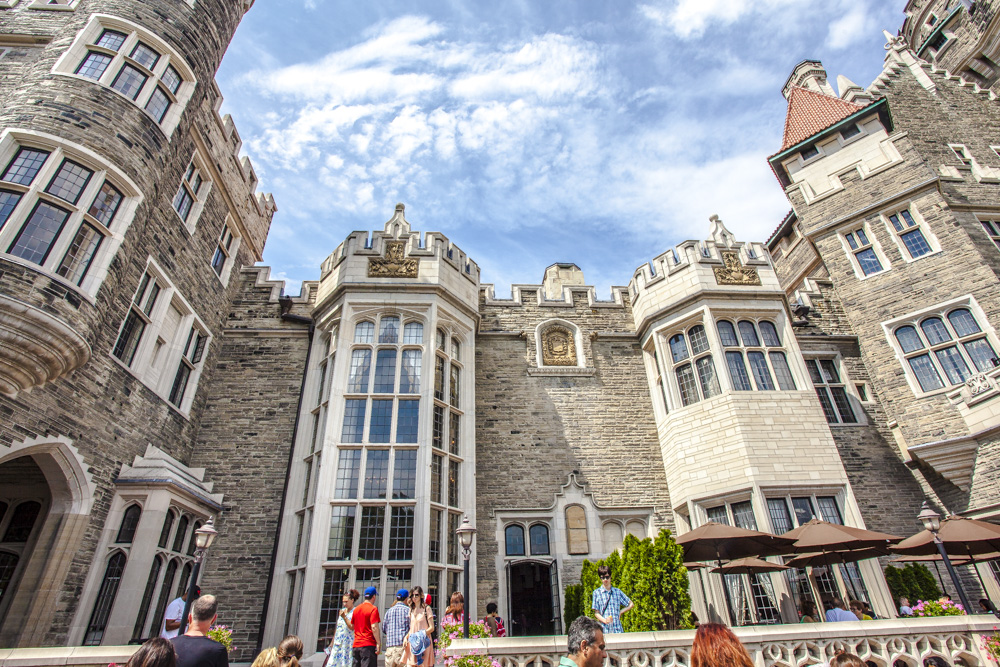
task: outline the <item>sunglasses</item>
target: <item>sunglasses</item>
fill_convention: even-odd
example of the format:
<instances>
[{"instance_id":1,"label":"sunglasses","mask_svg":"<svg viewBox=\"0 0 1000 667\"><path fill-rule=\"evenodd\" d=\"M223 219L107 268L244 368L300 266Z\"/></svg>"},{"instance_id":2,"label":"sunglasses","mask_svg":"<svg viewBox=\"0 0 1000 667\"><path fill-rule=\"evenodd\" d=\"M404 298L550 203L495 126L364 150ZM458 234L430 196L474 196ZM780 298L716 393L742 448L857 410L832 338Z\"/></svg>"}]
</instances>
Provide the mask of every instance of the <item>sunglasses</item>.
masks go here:
<instances>
[{"instance_id":1,"label":"sunglasses","mask_svg":"<svg viewBox=\"0 0 1000 667\"><path fill-rule=\"evenodd\" d=\"M608 580L610 579L610 575L605 575L600 577L601 580Z\"/></svg>"}]
</instances>

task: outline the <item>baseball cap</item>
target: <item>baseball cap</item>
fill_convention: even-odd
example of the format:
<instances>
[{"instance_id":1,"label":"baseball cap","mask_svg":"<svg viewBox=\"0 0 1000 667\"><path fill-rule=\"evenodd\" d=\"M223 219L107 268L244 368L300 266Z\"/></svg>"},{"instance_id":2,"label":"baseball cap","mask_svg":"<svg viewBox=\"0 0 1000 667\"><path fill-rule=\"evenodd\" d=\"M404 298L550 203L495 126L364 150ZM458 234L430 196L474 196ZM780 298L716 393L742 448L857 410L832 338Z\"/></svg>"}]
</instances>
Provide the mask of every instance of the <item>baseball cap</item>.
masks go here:
<instances>
[{"instance_id":1,"label":"baseball cap","mask_svg":"<svg viewBox=\"0 0 1000 667\"><path fill-rule=\"evenodd\" d=\"M377 594L377 590L375 586L370 586L365 589L364 593L364 597L367 598L373 596Z\"/></svg>"},{"instance_id":2,"label":"baseball cap","mask_svg":"<svg viewBox=\"0 0 1000 667\"><path fill-rule=\"evenodd\" d=\"M400 600L406 599L409 595L409 591L406 589L402 589L402 588L398 590L397 589L396 597Z\"/></svg>"}]
</instances>

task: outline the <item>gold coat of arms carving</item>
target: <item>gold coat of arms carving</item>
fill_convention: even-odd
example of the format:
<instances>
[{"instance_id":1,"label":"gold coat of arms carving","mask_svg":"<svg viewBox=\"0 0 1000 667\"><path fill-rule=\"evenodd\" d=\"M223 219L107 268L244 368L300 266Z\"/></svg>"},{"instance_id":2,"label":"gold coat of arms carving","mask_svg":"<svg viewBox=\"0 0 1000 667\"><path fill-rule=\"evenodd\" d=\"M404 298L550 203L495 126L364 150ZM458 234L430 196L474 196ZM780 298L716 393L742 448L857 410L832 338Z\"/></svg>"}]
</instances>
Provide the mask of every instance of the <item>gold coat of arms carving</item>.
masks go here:
<instances>
[{"instance_id":1,"label":"gold coat of arms carving","mask_svg":"<svg viewBox=\"0 0 1000 667\"><path fill-rule=\"evenodd\" d=\"M406 243L401 241L392 241L385 244L386 249L384 258L370 258L368 266L368 277L411 278L418 277L419 260L412 258L406 258L405 253Z\"/></svg>"},{"instance_id":2,"label":"gold coat of arms carving","mask_svg":"<svg viewBox=\"0 0 1000 667\"><path fill-rule=\"evenodd\" d=\"M541 335L543 366L577 366L577 358L573 333L564 327L553 326L546 329Z\"/></svg>"},{"instance_id":3,"label":"gold coat of arms carving","mask_svg":"<svg viewBox=\"0 0 1000 667\"><path fill-rule=\"evenodd\" d=\"M721 285L756 285L758 286L762 284L757 270L753 268L743 266L740 260L737 252L726 251L721 253L724 263L724 267L715 267L714 272L717 283Z\"/></svg>"}]
</instances>

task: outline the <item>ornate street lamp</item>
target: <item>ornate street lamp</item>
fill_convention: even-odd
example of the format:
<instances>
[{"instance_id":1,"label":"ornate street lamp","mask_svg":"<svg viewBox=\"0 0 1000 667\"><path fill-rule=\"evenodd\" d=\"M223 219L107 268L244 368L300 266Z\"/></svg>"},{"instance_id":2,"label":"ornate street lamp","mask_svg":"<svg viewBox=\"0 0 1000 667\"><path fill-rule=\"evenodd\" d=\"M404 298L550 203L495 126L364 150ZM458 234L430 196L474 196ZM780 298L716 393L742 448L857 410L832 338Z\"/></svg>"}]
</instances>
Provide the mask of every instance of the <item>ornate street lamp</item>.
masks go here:
<instances>
[{"instance_id":1,"label":"ornate street lamp","mask_svg":"<svg viewBox=\"0 0 1000 667\"><path fill-rule=\"evenodd\" d=\"M938 534L941 523L939 514L929 507L928 502L924 501L918 518L926 530L932 533L935 544L961 600L963 606L967 613L972 613L972 609L963 587L947 553L946 549Z\"/></svg>"},{"instance_id":2,"label":"ornate street lamp","mask_svg":"<svg viewBox=\"0 0 1000 667\"><path fill-rule=\"evenodd\" d=\"M202 561L206 552L212 545L218 533L213 527L214 517L210 517L205 524L195 531L193 539L195 540L196 550L194 556L194 567L190 577L186 600L178 634L182 635L186 632L187 621L193 601L198 578Z\"/></svg>"},{"instance_id":3,"label":"ornate street lamp","mask_svg":"<svg viewBox=\"0 0 1000 667\"><path fill-rule=\"evenodd\" d=\"M474 539L477 530L472 526L467 515L463 519L461 526L456 531L457 537L462 548L464 561L464 579L465 601L465 608L463 616L463 638L469 638L469 616L472 605L470 587L470 559L471 549Z\"/></svg>"}]
</instances>

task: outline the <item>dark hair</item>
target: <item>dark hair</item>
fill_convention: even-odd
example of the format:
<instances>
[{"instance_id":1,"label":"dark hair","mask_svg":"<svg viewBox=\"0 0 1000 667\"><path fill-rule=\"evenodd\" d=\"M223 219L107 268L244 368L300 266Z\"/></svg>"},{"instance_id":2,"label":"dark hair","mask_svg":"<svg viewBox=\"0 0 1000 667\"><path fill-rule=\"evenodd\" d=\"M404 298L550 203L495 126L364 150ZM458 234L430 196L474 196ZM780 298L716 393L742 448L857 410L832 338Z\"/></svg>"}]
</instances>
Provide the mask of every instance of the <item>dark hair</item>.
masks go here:
<instances>
[{"instance_id":1,"label":"dark hair","mask_svg":"<svg viewBox=\"0 0 1000 667\"><path fill-rule=\"evenodd\" d=\"M754 667L754 662L746 649L732 631L724 625L715 623L701 624L697 629L690 656L690 667Z\"/></svg>"},{"instance_id":2,"label":"dark hair","mask_svg":"<svg viewBox=\"0 0 1000 667\"><path fill-rule=\"evenodd\" d=\"M839 608L844 609L845 607L844 600L839 597L834 597L830 600L830 604L835 608Z\"/></svg>"},{"instance_id":3,"label":"dark hair","mask_svg":"<svg viewBox=\"0 0 1000 667\"><path fill-rule=\"evenodd\" d=\"M830 667L866 667L865 662L861 660L858 656L847 652L836 654L829 662Z\"/></svg>"},{"instance_id":4,"label":"dark hair","mask_svg":"<svg viewBox=\"0 0 1000 667\"><path fill-rule=\"evenodd\" d=\"M580 616L571 623L568 632L568 653L571 655L576 655L580 652L581 643L585 641L590 645L596 644L596 631L603 631L603 626L594 619L586 616Z\"/></svg>"},{"instance_id":5,"label":"dark hair","mask_svg":"<svg viewBox=\"0 0 1000 667\"><path fill-rule=\"evenodd\" d=\"M302 656L304 649L303 641L298 637L294 635L287 635L279 644L277 648L277 656L282 667L297 667L298 661Z\"/></svg>"},{"instance_id":6,"label":"dark hair","mask_svg":"<svg viewBox=\"0 0 1000 667\"><path fill-rule=\"evenodd\" d=\"M197 599L191 606L191 613L193 620L200 622L211 621L217 615L218 605L217 598L212 595L205 595Z\"/></svg>"},{"instance_id":7,"label":"dark hair","mask_svg":"<svg viewBox=\"0 0 1000 667\"><path fill-rule=\"evenodd\" d=\"M817 609L815 603L808 601L803 601L802 606L803 615L808 616L811 618L815 618L817 614Z\"/></svg>"},{"instance_id":8,"label":"dark hair","mask_svg":"<svg viewBox=\"0 0 1000 667\"><path fill-rule=\"evenodd\" d=\"M420 586L416 586L411 589L407 602L411 609L416 610L419 603L419 608L423 609L426 605L423 594L423 590Z\"/></svg>"},{"instance_id":9,"label":"dark hair","mask_svg":"<svg viewBox=\"0 0 1000 667\"><path fill-rule=\"evenodd\" d=\"M128 660L127 667L176 667L176 656L173 645L169 640L157 636L145 642L139 648Z\"/></svg>"},{"instance_id":10,"label":"dark hair","mask_svg":"<svg viewBox=\"0 0 1000 667\"><path fill-rule=\"evenodd\" d=\"M351 600L355 602L360 598L360 593L355 589L350 589L345 591L343 595L348 597Z\"/></svg>"},{"instance_id":11,"label":"dark hair","mask_svg":"<svg viewBox=\"0 0 1000 667\"><path fill-rule=\"evenodd\" d=\"M498 611L498 607L497 603L493 602L491 602L487 604L486 608L486 612L487 614L494 613Z\"/></svg>"},{"instance_id":12,"label":"dark hair","mask_svg":"<svg viewBox=\"0 0 1000 667\"><path fill-rule=\"evenodd\" d=\"M598 566L598 576L601 577L605 575L610 575L611 571L609 566L605 565Z\"/></svg>"}]
</instances>

